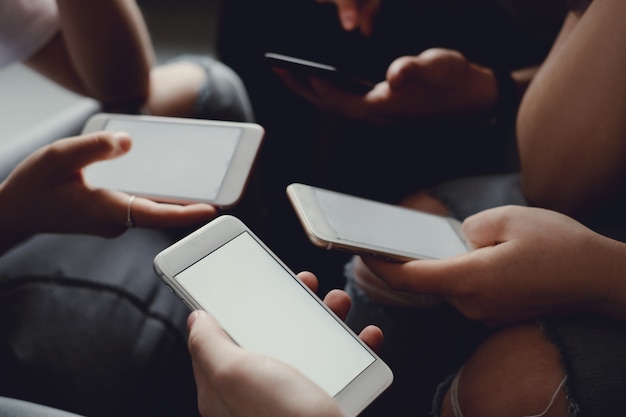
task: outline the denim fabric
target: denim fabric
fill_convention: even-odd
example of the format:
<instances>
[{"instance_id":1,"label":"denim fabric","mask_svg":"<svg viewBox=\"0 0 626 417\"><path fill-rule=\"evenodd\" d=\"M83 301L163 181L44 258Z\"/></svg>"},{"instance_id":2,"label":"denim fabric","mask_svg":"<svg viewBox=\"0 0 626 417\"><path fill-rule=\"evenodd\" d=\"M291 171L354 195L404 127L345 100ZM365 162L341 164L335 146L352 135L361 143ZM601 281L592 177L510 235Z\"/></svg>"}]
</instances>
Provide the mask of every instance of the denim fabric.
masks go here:
<instances>
[{"instance_id":1,"label":"denim fabric","mask_svg":"<svg viewBox=\"0 0 626 417\"><path fill-rule=\"evenodd\" d=\"M451 216L460 220L487 209L504 205L519 205L526 206L527 204L522 192L520 175L516 173L507 174L464 178L442 184L434 188L433 192L450 210Z\"/></svg>"},{"instance_id":2,"label":"denim fabric","mask_svg":"<svg viewBox=\"0 0 626 417\"><path fill-rule=\"evenodd\" d=\"M353 330L357 332L370 323L377 325L384 331L385 339L379 354L389 365L394 373L394 381L391 387L369 407L362 413L364 417L377 417L391 415L395 417L426 416L431 412L433 396L440 381L460 367L491 330L462 316L459 312L444 302L428 309L386 306L373 302L363 293L352 285L348 267L346 268L348 280L346 290L352 299L352 307L346 321Z\"/></svg>"},{"instance_id":3,"label":"denim fabric","mask_svg":"<svg viewBox=\"0 0 626 417\"><path fill-rule=\"evenodd\" d=\"M568 376L566 387L570 405L570 414L575 417L615 417L624 415L623 402L626 389L626 323L602 317L590 316L572 316L561 318L542 320L541 325L544 332L557 347L561 354L561 360Z\"/></svg>"},{"instance_id":4,"label":"denim fabric","mask_svg":"<svg viewBox=\"0 0 626 417\"><path fill-rule=\"evenodd\" d=\"M153 230L131 229L119 238L109 239L77 235L39 235L0 257L0 395L29 401L89 416L197 415L195 388L190 360L186 347L186 317L190 311L162 283L152 270L152 258L161 250L173 242L174 237Z\"/></svg>"},{"instance_id":5,"label":"denim fabric","mask_svg":"<svg viewBox=\"0 0 626 417\"><path fill-rule=\"evenodd\" d=\"M206 72L206 80L198 94L198 98L195 105L193 118L234 121L241 122L254 122L254 114L244 84L236 73L230 68L221 62L210 56L198 55L182 55L175 58L170 62L187 61L199 65Z\"/></svg>"}]
</instances>

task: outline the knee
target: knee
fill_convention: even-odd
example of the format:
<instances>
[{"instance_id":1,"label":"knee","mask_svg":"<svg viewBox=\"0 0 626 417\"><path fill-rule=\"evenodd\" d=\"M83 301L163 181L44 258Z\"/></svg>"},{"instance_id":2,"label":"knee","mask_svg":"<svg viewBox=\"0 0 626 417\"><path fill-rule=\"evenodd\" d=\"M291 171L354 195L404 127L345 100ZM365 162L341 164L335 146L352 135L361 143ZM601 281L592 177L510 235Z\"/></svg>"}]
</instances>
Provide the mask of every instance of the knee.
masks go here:
<instances>
[{"instance_id":1,"label":"knee","mask_svg":"<svg viewBox=\"0 0 626 417\"><path fill-rule=\"evenodd\" d=\"M204 99L209 102L200 104L211 113L216 114L223 120L229 120L245 122L254 122L254 115L247 91L243 82L237 73L229 67L221 62L207 57L206 60L211 62L205 62L205 68L207 72L207 95Z\"/></svg>"},{"instance_id":2,"label":"knee","mask_svg":"<svg viewBox=\"0 0 626 417\"><path fill-rule=\"evenodd\" d=\"M446 394L442 404L441 417L479 417L568 416L568 408L564 384L565 374L561 364L558 350L543 334L537 326L528 324L509 328L495 334L483 343L465 365Z\"/></svg>"}]
</instances>

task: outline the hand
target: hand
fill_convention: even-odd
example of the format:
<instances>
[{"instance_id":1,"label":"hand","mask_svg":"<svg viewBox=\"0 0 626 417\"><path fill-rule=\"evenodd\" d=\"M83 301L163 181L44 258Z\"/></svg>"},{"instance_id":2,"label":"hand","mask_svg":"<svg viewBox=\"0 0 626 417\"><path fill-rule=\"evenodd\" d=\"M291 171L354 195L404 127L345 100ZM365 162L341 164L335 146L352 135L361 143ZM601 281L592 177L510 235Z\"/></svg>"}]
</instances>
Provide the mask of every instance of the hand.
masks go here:
<instances>
[{"instance_id":1,"label":"hand","mask_svg":"<svg viewBox=\"0 0 626 417\"><path fill-rule=\"evenodd\" d=\"M369 259L363 259L373 271L395 289L443 296L466 316L493 325L505 324L576 311L593 311L618 317L625 317L623 279L626 268L625 263L626 246L595 233L569 217L543 209L508 206L485 211L466 219L462 231L476 249L470 253L443 260L421 260L395 264Z\"/></svg>"},{"instance_id":2,"label":"hand","mask_svg":"<svg viewBox=\"0 0 626 417\"><path fill-rule=\"evenodd\" d=\"M388 68L386 80L377 84L370 92L361 96L344 91L324 80L311 76L304 82L285 70L277 69L275 71L289 88L322 110L348 118L381 125L394 123L465 119L485 114L495 106L498 96L496 80L491 70L469 62L463 55L455 51L443 49L430 49L417 56L407 56L396 59Z\"/></svg>"},{"instance_id":3,"label":"hand","mask_svg":"<svg viewBox=\"0 0 626 417\"><path fill-rule=\"evenodd\" d=\"M238 346L224 333L216 322L206 312L196 311L191 314L188 321L189 331L189 345L197 388L200 413L205 417L237 416L274 417L323 417L343 416L335 401L320 388L292 367L266 356L247 351ZM340 318L345 318L350 306L349 297L343 291L335 290L329 293L324 301ZM382 332L374 326L369 326L361 333L361 337L374 349L380 346L382 339ZM317 286L317 281L314 275L304 271L298 275L303 282L314 290Z\"/></svg>"},{"instance_id":4,"label":"hand","mask_svg":"<svg viewBox=\"0 0 626 417\"><path fill-rule=\"evenodd\" d=\"M109 237L118 235L125 231L130 198L127 194L112 190L92 188L83 179L82 168L96 161L120 157L131 148L131 138L125 133L100 132L92 134L59 140L36 151L19 164L0 186L0 212L2 216L0 228L11 235L24 237L37 233L86 233ZM158 203L144 198L136 198L132 205L132 219L135 225L142 227L164 228L184 226L206 221L216 216L217 211L212 205L196 204L185 206Z\"/></svg>"},{"instance_id":5,"label":"hand","mask_svg":"<svg viewBox=\"0 0 626 417\"><path fill-rule=\"evenodd\" d=\"M333 3L337 6L339 20L344 30L349 31L359 29L364 36L372 36L374 25L374 20L380 7L381 0L316 0L321 3Z\"/></svg>"}]
</instances>

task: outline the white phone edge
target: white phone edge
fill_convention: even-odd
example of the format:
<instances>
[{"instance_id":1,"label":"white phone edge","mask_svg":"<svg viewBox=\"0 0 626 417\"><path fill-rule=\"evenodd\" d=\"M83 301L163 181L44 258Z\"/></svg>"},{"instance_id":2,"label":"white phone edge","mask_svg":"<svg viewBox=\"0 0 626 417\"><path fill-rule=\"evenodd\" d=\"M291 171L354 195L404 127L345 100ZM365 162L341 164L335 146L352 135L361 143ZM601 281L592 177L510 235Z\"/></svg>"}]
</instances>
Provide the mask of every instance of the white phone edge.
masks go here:
<instances>
[{"instance_id":1,"label":"white phone edge","mask_svg":"<svg viewBox=\"0 0 626 417\"><path fill-rule=\"evenodd\" d=\"M296 275L237 217L230 215L222 215L162 251L155 256L153 263L153 267L156 273L166 286L192 310L203 308L192 295L179 285L174 277L181 271L215 250L232 238L234 234L238 234L245 231L251 235L258 244L296 280ZM393 373L387 364L368 346L331 310L323 302L320 298L305 285L301 285L332 317L366 350L371 354L374 360L350 385L339 392L334 398L347 417L355 417L391 385L393 378ZM217 241L212 233L210 238L207 232L220 227L226 229L226 233L219 233L220 237Z\"/></svg>"},{"instance_id":2,"label":"white phone edge","mask_svg":"<svg viewBox=\"0 0 626 417\"><path fill-rule=\"evenodd\" d=\"M124 120L147 121L201 125L233 127L243 127L242 137L235 152L235 156L224 179L218 195L211 201L188 198L177 196L168 196L136 193L134 194L161 202L180 204L201 203L208 203L223 209L230 208L239 202L247 185L261 145L264 139L265 131L263 127L255 123L182 118L145 115L133 115L110 113L98 113L91 116L84 125L82 134L103 130L109 120L113 119ZM118 190L125 192L129 190ZM246 173L242 177L241 173Z\"/></svg>"},{"instance_id":3,"label":"white phone edge","mask_svg":"<svg viewBox=\"0 0 626 417\"><path fill-rule=\"evenodd\" d=\"M363 256L372 256L394 261L407 261L421 259L434 259L429 256L394 250L364 243L348 242L337 238L323 211L317 202L313 193L316 189L321 191L340 194L365 201L371 201L381 205L380 202L300 183L292 183L287 186L286 193L302 226L311 242L321 248L346 251ZM457 219L450 217L444 217L467 248L472 250L462 232L462 223ZM386 204L393 209L412 210L403 207Z\"/></svg>"}]
</instances>

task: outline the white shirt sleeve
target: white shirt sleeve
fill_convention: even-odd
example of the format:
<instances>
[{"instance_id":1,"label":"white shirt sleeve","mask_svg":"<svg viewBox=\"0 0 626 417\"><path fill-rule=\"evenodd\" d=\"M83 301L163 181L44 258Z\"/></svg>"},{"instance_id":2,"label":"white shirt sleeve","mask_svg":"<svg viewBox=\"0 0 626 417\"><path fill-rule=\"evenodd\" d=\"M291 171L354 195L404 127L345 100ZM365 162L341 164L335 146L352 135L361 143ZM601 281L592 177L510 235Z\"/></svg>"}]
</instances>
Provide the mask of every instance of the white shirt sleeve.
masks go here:
<instances>
[{"instance_id":1,"label":"white shirt sleeve","mask_svg":"<svg viewBox=\"0 0 626 417\"><path fill-rule=\"evenodd\" d=\"M59 28L59 21L58 12L55 0L0 0L0 70L12 63L25 60L36 52L49 41Z\"/></svg>"}]
</instances>

